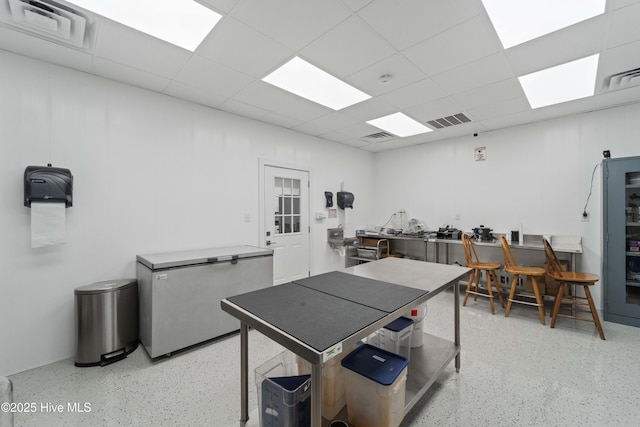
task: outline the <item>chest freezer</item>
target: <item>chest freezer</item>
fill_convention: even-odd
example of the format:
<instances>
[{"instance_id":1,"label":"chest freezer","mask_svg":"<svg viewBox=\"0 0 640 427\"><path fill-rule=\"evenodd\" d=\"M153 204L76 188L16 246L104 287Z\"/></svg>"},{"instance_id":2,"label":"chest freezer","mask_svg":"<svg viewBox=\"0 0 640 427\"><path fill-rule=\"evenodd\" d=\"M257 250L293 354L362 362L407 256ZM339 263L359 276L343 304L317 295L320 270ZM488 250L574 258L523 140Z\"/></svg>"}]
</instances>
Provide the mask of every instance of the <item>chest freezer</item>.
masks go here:
<instances>
[{"instance_id":1,"label":"chest freezer","mask_svg":"<svg viewBox=\"0 0 640 427\"><path fill-rule=\"evenodd\" d=\"M173 352L223 335L240 329L240 322L221 310L220 301L227 297L267 287L273 286L273 250L250 246L231 247L151 254L137 256L136 270L139 287L140 315L140 340L151 358L169 354Z\"/></svg>"}]
</instances>

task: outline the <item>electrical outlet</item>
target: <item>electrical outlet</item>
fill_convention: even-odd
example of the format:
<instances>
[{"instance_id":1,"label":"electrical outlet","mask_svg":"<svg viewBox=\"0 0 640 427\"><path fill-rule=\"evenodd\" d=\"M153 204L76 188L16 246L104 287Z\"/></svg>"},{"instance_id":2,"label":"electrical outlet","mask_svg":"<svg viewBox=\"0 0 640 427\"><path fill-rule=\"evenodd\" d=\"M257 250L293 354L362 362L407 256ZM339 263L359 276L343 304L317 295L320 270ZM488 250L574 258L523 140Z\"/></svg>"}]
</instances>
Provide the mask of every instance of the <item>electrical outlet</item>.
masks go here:
<instances>
[{"instance_id":1,"label":"electrical outlet","mask_svg":"<svg viewBox=\"0 0 640 427\"><path fill-rule=\"evenodd\" d=\"M589 222L589 216L588 212L584 211L581 215L581 221L584 222Z\"/></svg>"},{"instance_id":2,"label":"electrical outlet","mask_svg":"<svg viewBox=\"0 0 640 427\"><path fill-rule=\"evenodd\" d=\"M502 284L506 284L506 276L500 276L500 283Z\"/></svg>"}]
</instances>

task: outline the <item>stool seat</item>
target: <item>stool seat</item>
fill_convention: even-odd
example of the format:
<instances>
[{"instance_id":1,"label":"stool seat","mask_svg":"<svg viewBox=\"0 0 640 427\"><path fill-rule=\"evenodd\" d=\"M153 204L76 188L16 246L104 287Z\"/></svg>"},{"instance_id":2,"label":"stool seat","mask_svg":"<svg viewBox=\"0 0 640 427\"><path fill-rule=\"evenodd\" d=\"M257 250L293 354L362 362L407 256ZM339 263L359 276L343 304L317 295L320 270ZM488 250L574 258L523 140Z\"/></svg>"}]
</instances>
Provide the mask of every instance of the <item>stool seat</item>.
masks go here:
<instances>
[{"instance_id":1,"label":"stool seat","mask_svg":"<svg viewBox=\"0 0 640 427\"><path fill-rule=\"evenodd\" d=\"M574 272L569 272L563 271L559 274L549 273L549 277L556 280L560 282L567 282L585 284L588 286L595 284L600 279L598 275L590 273Z\"/></svg>"},{"instance_id":2,"label":"stool seat","mask_svg":"<svg viewBox=\"0 0 640 427\"><path fill-rule=\"evenodd\" d=\"M545 276L546 272L544 268L538 267L518 265L510 246L503 235L500 239L505 263L505 271L514 276L512 282L507 306L505 312L505 317L508 317L513 303L530 305L538 307L539 316L542 324L545 325L545 318L544 299L539 289L537 278ZM534 303L515 299L515 295L520 275L524 275L531 278L536 302Z\"/></svg>"},{"instance_id":3,"label":"stool seat","mask_svg":"<svg viewBox=\"0 0 640 427\"><path fill-rule=\"evenodd\" d=\"M497 263L485 262L476 262L474 263L468 263L467 266L469 268L475 268L483 270L498 270L501 268L501 264Z\"/></svg>"}]
</instances>

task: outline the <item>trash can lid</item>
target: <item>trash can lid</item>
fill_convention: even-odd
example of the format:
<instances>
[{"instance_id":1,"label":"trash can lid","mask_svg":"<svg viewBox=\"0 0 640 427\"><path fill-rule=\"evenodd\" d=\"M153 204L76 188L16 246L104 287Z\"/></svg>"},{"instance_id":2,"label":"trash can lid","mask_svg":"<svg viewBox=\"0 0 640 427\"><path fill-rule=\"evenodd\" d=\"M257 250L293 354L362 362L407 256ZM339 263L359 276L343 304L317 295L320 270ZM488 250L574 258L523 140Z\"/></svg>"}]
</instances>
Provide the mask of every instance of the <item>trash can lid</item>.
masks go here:
<instances>
[{"instance_id":1,"label":"trash can lid","mask_svg":"<svg viewBox=\"0 0 640 427\"><path fill-rule=\"evenodd\" d=\"M116 280L104 281L76 288L75 291L75 295L90 294L95 294L111 292L118 291L132 287L137 285L137 279L122 279L120 280Z\"/></svg>"}]
</instances>

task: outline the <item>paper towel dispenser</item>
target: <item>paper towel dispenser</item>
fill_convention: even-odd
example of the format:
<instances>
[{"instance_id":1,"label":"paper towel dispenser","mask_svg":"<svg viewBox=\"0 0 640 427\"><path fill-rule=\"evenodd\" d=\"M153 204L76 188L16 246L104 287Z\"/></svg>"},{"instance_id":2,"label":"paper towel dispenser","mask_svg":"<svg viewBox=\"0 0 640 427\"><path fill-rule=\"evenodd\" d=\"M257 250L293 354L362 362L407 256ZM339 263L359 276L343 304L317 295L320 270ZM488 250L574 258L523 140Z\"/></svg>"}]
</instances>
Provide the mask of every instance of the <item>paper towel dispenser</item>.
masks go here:
<instances>
[{"instance_id":1,"label":"paper towel dispenser","mask_svg":"<svg viewBox=\"0 0 640 427\"><path fill-rule=\"evenodd\" d=\"M73 177L69 169L53 167L49 164L48 166L27 166L24 173L24 206L31 207L31 202L64 202L67 208L72 206L73 196Z\"/></svg>"},{"instance_id":2,"label":"paper towel dispenser","mask_svg":"<svg viewBox=\"0 0 640 427\"><path fill-rule=\"evenodd\" d=\"M348 192L344 192L340 191L342 192L337 192L337 202L338 206L342 209L351 208L353 208L354 195L352 193Z\"/></svg>"}]
</instances>

